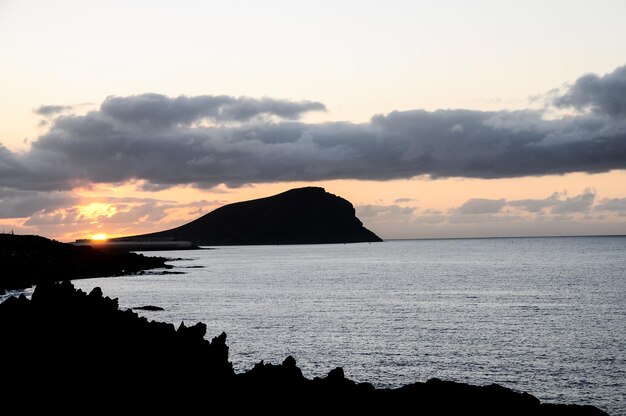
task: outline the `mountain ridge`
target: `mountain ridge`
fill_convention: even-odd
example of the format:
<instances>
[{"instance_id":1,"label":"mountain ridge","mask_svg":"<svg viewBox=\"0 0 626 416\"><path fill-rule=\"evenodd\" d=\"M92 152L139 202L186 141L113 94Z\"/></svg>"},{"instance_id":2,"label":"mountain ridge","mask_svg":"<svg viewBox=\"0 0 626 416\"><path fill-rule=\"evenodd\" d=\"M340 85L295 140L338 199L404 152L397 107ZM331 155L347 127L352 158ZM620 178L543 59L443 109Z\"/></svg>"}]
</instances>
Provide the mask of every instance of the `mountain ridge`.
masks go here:
<instances>
[{"instance_id":1,"label":"mountain ridge","mask_svg":"<svg viewBox=\"0 0 626 416\"><path fill-rule=\"evenodd\" d=\"M114 241L165 239L186 240L198 245L265 245L288 244L312 244L374 242L383 241L376 234L364 227L361 221L356 217L354 207L350 202L319 187L304 187L289 190L272 196L225 205L193 221L172 229L146 234L115 239Z\"/></svg>"}]
</instances>

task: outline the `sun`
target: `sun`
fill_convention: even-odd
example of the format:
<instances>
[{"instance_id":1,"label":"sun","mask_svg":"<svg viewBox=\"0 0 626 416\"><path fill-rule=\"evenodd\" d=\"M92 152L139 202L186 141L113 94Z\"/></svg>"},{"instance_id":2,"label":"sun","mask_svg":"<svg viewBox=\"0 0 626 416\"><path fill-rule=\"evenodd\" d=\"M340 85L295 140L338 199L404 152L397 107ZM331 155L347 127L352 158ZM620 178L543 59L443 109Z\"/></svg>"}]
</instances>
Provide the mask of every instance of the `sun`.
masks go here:
<instances>
[{"instance_id":1,"label":"sun","mask_svg":"<svg viewBox=\"0 0 626 416\"><path fill-rule=\"evenodd\" d=\"M99 233L91 236L91 240L94 241L106 241L108 238L107 234L103 233Z\"/></svg>"}]
</instances>

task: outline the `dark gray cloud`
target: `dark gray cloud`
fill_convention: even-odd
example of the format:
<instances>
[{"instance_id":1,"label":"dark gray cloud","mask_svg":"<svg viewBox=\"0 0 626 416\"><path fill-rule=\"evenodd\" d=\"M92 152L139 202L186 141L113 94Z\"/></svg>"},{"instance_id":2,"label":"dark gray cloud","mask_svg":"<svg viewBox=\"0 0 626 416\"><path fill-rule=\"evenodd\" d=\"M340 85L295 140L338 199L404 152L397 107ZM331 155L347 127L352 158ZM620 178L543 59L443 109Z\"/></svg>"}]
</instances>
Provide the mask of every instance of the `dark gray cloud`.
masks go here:
<instances>
[{"instance_id":1,"label":"dark gray cloud","mask_svg":"<svg viewBox=\"0 0 626 416\"><path fill-rule=\"evenodd\" d=\"M53 210L57 208L71 205L78 201L77 197L67 192L48 192L24 191L4 188L0 188L0 219L11 218L24 218L29 217L35 213L44 210Z\"/></svg>"},{"instance_id":2,"label":"dark gray cloud","mask_svg":"<svg viewBox=\"0 0 626 416\"><path fill-rule=\"evenodd\" d=\"M210 187L223 183L235 187L243 184L282 181L306 181L347 178L381 180L403 178L426 174L436 177L453 176L491 178L564 173L577 171L598 172L626 167L626 132L618 131L611 135L601 134L602 126L591 120L576 118L565 121L541 121L539 126L523 124L519 114L452 110L432 112L419 111L399 112L374 117L370 123L359 124L341 123L309 124L294 122L244 124L239 126L144 128L120 123L99 111L80 116L58 118L49 131L34 142L29 153L17 155L0 148L1 185L37 189L68 189L79 184L117 182L138 179L145 180L144 189L161 189L169 185L192 184L202 187ZM463 132L451 132L450 127L460 123L465 126Z\"/></svg>"},{"instance_id":3,"label":"dark gray cloud","mask_svg":"<svg viewBox=\"0 0 626 416\"><path fill-rule=\"evenodd\" d=\"M467 201L459 207L453 211L460 214L494 214L499 212L504 207L506 203L506 199L494 199L472 198Z\"/></svg>"},{"instance_id":4,"label":"dark gray cloud","mask_svg":"<svg viewBox=\"0 0 626 416\"><path fill-rule=\"evenodd\" d=\"M612 72L601 76L594 74L588 74L583 76L576 80L574 84L570 86L565 94L554 99L554 104L559 107L572 107L578 110L583 110L590 109L595 112L608 115L612 117L622 117L626 116L626 65L616 69Z\"/></svg>"},{"instance_id":5,"label":"dark gray cloud","mask_svg":"<svg viewBox=\"0 0 626 416\"><path fill-rule=\"evenodd\" d=\"M291 120L298 119L303 113L311 111L325 111L326 107L322 103L309 101L301 101L297 102L267 98L257 99L245 97L234 97L225 95L215 96L195 96L191 97L183 96L172 98L163 95L151 93L126 97L107 97L100 107L100 112L104 115L119 122L140 125L146 128L160 128L173 125L188 125L203 119L220 122L243 122L262 115L273 116Z\"/></svg>"},{"instance_id":6,"label":"dark gray cloud","mask_svg":"<svg viewBox=\"0 0 626 416\"><path fill-rule=\"evenodd\" d=\"M213 187L220 184L236 187L250 183L344 179L386 180L426 175L436 178L443 177L499 178L579 172L600 172L626 168L626 122L592 113L586 113L554 120L544 119L541 111L412 110L374 116L368 123L303 123L294 120L307 111L325 110L323 104L307 101L297 102L269 99L236 98L228 96L168 97L156 94L144 94L135 96L106 98L98 110L82 115L64 115L53 120L48 131L33 142L29 152L14 153L0 145L0 186L36 190L68 189L92 183L122 183L129 180L138 181L143 190L158 190L178 184L191 184L198 187ZM576 95L576 83L562 98ZM619 76L622 69L598 79Z\"/></svg>"},{"instance_id":7,"label":"dark gray cloud","mask_svg":"<svg viewBox=\"0 0 626 416\"><path fill-rule=\"evenodd\" d=\"M33 110L34 113L43 116L47 117L70 110L74 107L70 106L60 105L41 105L41 106Z\"/></svg>"}]
</instances>

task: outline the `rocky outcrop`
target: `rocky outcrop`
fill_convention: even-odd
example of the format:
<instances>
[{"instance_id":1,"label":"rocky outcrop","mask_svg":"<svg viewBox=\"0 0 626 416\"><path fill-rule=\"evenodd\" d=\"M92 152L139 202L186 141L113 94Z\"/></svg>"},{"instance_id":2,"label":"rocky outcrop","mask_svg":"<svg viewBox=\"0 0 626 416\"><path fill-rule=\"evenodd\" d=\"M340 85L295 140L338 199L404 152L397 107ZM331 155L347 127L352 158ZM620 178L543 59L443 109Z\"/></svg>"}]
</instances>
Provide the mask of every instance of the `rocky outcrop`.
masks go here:
<instances>
[{"instance_id":1,"label":"rocky outcrop","mask_svg":"<svg viewBox=\"0 0 626 416\"><path fill-rule=\"evenodd\" d=\"M134 310L153 311L162 311L165 309L163 308L158 306L152 305L144 305L146 306L141 306L130 308Z\"/></svg>"},{"instance_id":2,"label":"rocky outcrop","mask_svg":"<svg viewBox=\"0 0 626 416\"><path fill-rule=\"evenodd\" d=\"M242 411L306 413L313 411L328 413L347 412L407 413L446 415L606 415L593 406L585 406L544 404L530 394L516 392L498 385L476 386L433 379L423 383L416 383L396 389L375 389L370 383L357 383L346 378L341 368L333 369L326 377L309 379L303 376L294 358L288 357L279 365L261 362L245 373L235 374L229 361L225 332L209 341L204 339L206 326L200 323L190 326L181 323L178 328L171 324L150 321L129 310L119 310L117 301L103 296L99 288L87 294L66 283L38 285L30 301L26 297L10 298L0 305L0 333L2 337L3 379L2 396L13 400L53 398L44 402L47 408L84 407L85 401L89 406L140 407L142 411L175 408L179 411L207 406L214 410L223 408Z\"/></svg>"},{"instance_id":3,"label":"rocky outcrop","mask_svg":"<svg viewBox=\"0 0 626 416\"><path fill-rule=\"evenodd\" d=\"M38 285L30 301L23 296L10 298L0 305L0 332L2 336L3 374L23 375L27 377L25 384L45 389L53 388L59 375L63 375L67 388L80 389L87 384L90 388L105 387L112 379L117 384L126 388L141 380L149 380L149 382L191 384L193 379L201 379L208 384L228 381L234 374L228 359L228 348L225 343L226 337L224 333L210 341L205 340L206 325L199 323L189 327L182 322L178 328L171 324L150 321L129 310L119 310L117 299L104 298L100 289L96 288L89 294L75 289L68 281L61 283L46 283Z\"/></svg>"},{"instance_id":4,"label":"rocky outcrop","mask_svg":"<svg viewBox=\"0 0 626 416\"><path fill-rule=\"evenodd\" d=\"M307 187L295 189L270 197L227 205L217 209L192 222L170 230L138 236L116 239L117 241L169 239L190 241L197 245L251 245L274 244L310 244L333 243L374 242L382 241L379 237L365 227L355 215L355 209L349 201L327 192L321 187Z\"/></svg>"},{"instance_id":5,"label":"rocky outcrop","mask_svg":"<svg viewBox=\"0 0 626 416\"><path fill-rule=\"evenodd\" d=\"M148 257L141 254L119 252L115 253L104 252L87 246L79 247L32 235L18 235L0 234L0 294L9 289L23 289L42 282L50 282L71 279L116 276L137 273L149 269L170 267L165 264L166 259L158 257Z\"/></svg>"}]
</instances>

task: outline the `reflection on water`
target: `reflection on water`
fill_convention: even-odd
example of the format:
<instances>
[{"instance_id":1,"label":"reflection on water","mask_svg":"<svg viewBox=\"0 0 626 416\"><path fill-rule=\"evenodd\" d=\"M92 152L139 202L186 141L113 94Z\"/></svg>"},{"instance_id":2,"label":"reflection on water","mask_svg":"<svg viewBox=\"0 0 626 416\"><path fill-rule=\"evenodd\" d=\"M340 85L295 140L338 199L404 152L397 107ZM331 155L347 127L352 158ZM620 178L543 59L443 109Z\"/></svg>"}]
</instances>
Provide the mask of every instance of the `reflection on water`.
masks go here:
<instances>
[{"instance_id":1,"label":"reflection on water","mask_svg":"<svg viewBox=\"0 0 626 416\"><path fill-rule=\"evenodd\" d=\"M151 275L75 281L76 286L87 290L100 285L107 296L118 297L122 307L157 305L166 309L159 312L141 311L148 318L178 323L202 321L208 325L208 337L227 332L231 361L238 370L247 369L260 360L277 363L292 354L307 377L322 375L337 366L343 366L348 377L380 386L396 386L433 377L479 384L496 383L532 393L544 401L593 404L616 414L626 413L626 324L626 238L553 238L395 241L372 244L230 247L202 251L145 253L188 259L172 262L183 275Z\"/></svg>"}]
</instances>

